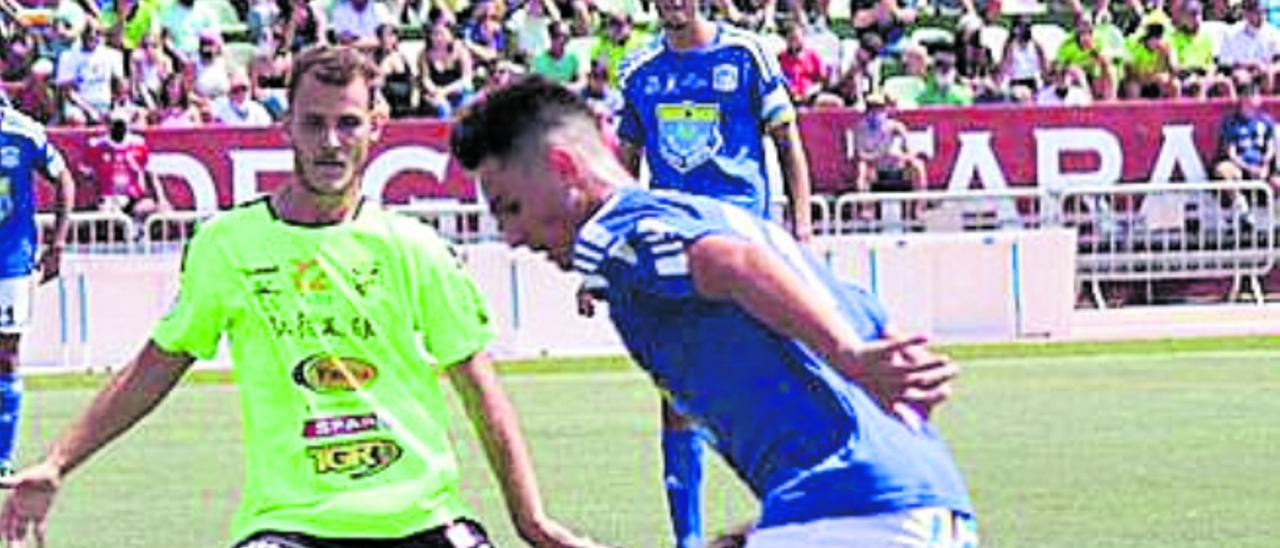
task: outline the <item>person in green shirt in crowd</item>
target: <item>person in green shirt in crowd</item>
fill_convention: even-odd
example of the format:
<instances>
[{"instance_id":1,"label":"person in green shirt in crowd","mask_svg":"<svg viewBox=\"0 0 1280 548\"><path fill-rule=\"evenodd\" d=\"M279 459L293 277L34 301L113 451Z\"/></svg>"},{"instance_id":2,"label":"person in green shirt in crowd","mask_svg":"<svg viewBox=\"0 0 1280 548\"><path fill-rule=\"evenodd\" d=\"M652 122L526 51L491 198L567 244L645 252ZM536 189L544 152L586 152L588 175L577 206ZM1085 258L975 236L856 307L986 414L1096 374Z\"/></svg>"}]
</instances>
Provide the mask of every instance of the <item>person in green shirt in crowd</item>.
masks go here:
<instances>
[{"instance_id":1,"label":"person in green shirt in crowd","mask_svg":"<svg viewBox=\"0 0 1280 548\"><path fill-rule=\"evenodd\" d=\"M580 58L566 50L567 43L571 36L571 32L568 24L562 21L553 21L548 28L550 46L532 59L532 71L564 85L574 87L583 85L583 74L587 71L579 65Z\"/></svg>"},{"instance_id":2,"label":"person in green shirt in crowd","mask_svg":"<svg viewBox=\"0 0 1280 548\"><path fill-rule=\"evenodd\" d=\"M1152 23L1142 29L1139 34L1129 40L1127 45L1128 55L1123 86L1125 99L1149 99L1178 97L1180 91L1177 85L1176 75L1179 69L1171 41L1166 38L1164 25Z\"/></svg>"},{"instance_id":3,"label":"person in green shirt in crowd","mask_svg":"<svg viewBox=\"0 0 1280 548\"><path fill-rule=\"evenodd\" d=\"M1095 100L1115 99L1117 85L1116 70L1111 61L1104 53L1102 46L1095 40L1093 23L1085 16L1076 17L1075 32L1060 47L1055 59L1055 65L1061 67L1079 67L1088 76Z\"/></svg>"},{"instance_id":4,"label":"person in green shirt in crowd","mask_svg":"<svg viewBox=\"0 0 1280 548\"><path fill-rule=\"evenodd\" d=\"M932 71L924 88L916 97L916 104L920 106L938 105L967 106L973 104L973 92L963 83L959 81L955 53L945 48L934 53Z\"/></svg>"},{"instance_id":5,"label":"person in green shirt in crowd","mask_svg":"<svg viewBox=\"0 0 1280 548\"><path fill-rule=\"evenodd\" d=\"M475 548L492 546L460 493L459 465L448 435L448 406L438 375L447 373L473 421L520 535L534 546L594 546L545 516L532 465L514 414L485 349L493 334L486 303L450 248L431 228L361 200L361 171L386 115L375 108L377 68L365 55L349 47L318 46L296 58L284 130L295 156L295 177L268 196L225 213L203 225L185 251L179 297L135 360L109 383L40 462L0 482L12 491L0 512L0 533L12 545L20 545L33 529L41 546L51 503L67 475L149 413L170 393L195 360L213 358L225 333L241 398L246 463L244 491L230 534L240 548L436 547Z\"/></svg>"},{"instance_id":6,"label":"person in green shirt in crowd","mask_svg":"<svg viewBox=\"0 0 1280 548\"><path fill-rule=\"evenodd\" d=\"M634 51L648 43L654 38L646 32L637 30L629 15L625 13L608 14L606 30L591 54L591 59L603 59L607 61L609 70L609 84L616 88L620 87L618 80L618 70L624 59Z\"/></svg>"},{"instance_id":7,"label":"person in green shirt in crowd","mask_svg":"<svg viewBox=\"0 0 1280 548\"><path fill-rule=\"evenodd\" d=\"M1231 79L1218 73L1212 38L1201 29L1204 9L1202 3L1197 0L1185 1L1177 14L1176 29L1172 38L1173 48L1176 55L1181 96L1203 98L1210 96L1233 96Z\"/></svg>"}]
</instances>

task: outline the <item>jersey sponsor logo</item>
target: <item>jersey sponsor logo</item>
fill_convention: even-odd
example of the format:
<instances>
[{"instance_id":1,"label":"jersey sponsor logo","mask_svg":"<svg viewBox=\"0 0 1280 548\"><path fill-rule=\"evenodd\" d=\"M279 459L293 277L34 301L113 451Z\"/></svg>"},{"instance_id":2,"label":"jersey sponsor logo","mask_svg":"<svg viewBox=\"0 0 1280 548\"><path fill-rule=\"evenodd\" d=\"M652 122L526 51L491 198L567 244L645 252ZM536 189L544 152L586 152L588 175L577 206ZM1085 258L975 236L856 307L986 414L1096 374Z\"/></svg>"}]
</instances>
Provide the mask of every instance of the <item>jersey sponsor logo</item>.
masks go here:
<instances>
[{"instance_id":1,"label":"jersey sponsor logo","mask_svg":"<svg viewBox=\"0 0 1280 548\"><path fill-rule=\"evenodd\" d=\"M308 439L325 438L355 434L380 429L383 425L376 413L317 418L308 420L304 423L303 436Z\"/></svg>"},{"instance_id":2,"label":"jersey sponsor logo","mask_svg":"<svg viewBox=\"0 0 1280 548\"><path fill-rule=\"evenodd\" d=\"M719 131L720 111L717 104L702 104L684 103L682 104L661 104L656 107L660 156L673 168L682 173L686 173L705 162L718 152L724 142Z\"/></svg>"},{"instance_id":3,"label":"jersey sponsor logo","mask_svg":"<svg viewBox=\"0 0 1280 548\"><path fill-rule=\"evenodd\" d=\"M721 64L713 68L713 87L717 92L731 93L735 92L739 85L739 74L738 69L735 65L729 64Z\"/></svg>"},{"instance_id":4,"label":"jersey sponsor logo","mask_svg":"<svg viewBox=\"0 0 1280 548\"><path fill-rule=\"evenodd\" d=\"M322 355L315 355L304 360L293 368L293 380L299 385L321 394L356 391L363 388L376 380L378 373L376 367L360 359Z\"/></svg>"},{"instance_id":5,"label":"jersey sponsor logo","mask_svg":"<svg viewBox=\"0 0 1280 548\"><path fill-rule=\"evenodd\" d=\"M293 282L296 290L303 293L328 291L330 287L329 281L323 270L319 265L318 261L314 259L309 259L296 262L293 277Z\"/></svg>"},{"instance_id":6,"label":"jersey sponsor logo","mask_svg":"<svg viewBox=\"0 0 1280 548\"><path fill-rule=\"evenodd\" d=\"M662 84L658 76L647 76L643 90L644 95L657 95L662 89Z\"/></svg>"},{"instance_id":7,"label":"jersey sponsor logo","mask_svg":"<svg viewBox=\"0 0 1280 548\"><path fill-rule=\"evenodd\" d=\"M0 167L11 169L17 168L21 162L21 152L17 147L9 146L0 148Z\"/></svg>"},{"instance_id":8,"label":"jersey sponsor logo","mask_svg":"<svg viewBox=\"0 0 1280 548\"><path fill-rule=\"evenodd\" d=\"M349 442L343 442L307 448L307 455L312 461L316 475L344 474L353 479L362 479L381 472L400 459L404 452L402 447L391 439L375 439Z\"/></svg>"},{"instance_id":9,"label":"jersey sponsor logo","mask_svg":"<svg viewBox=\"0 0 1280 548\"><path fill-rule=\"evenodd\" d=\"M373 339L375 332L372 321L365 317L355 315L343 316L297 311L293 315L268 313L264 316L274 337L296 337L308 339L356 338L362 340ZM268 297L274 295L262 295Z\"/></svg>"}]
</instances>

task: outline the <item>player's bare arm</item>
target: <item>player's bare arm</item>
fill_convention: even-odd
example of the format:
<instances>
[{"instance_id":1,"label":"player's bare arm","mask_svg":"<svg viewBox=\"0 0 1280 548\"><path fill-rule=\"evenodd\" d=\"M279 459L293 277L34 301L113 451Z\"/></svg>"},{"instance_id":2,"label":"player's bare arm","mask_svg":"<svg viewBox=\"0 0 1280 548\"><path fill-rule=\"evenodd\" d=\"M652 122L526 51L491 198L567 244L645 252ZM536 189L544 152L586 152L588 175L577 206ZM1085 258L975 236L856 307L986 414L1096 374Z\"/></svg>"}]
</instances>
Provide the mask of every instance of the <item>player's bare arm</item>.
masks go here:
<instances>
[{"instance_id":1,"label":"player's bare arm","mask_svg":"<svg viewBox=\"0 0 1280 548\"><path fill-rule=\"evenodd\" d=\"M39 258L39 267L41 271L41 284L59 276L61 263L61 253L66 242L69 229L69 215L75 199L75 183L69 169L63 168L58 176L54 177L44 174L47 180L55 185L54 225L53 230Z\"/></svg>"},{"instance_id":2,"label":"player's bare arm","mask_svg":"<svg viewBox=\"0 0 1280 548\"><path fill-rule=\"evenodd\" d=\"M810 205L811 185L809 177L809 167L796 121L792 120L773 126L769 131L777 151L785 182L790 192L794 236L803 243L810 240L812 236L811 210Z\"/></svg>"},{"instance_id":3,"label":"player's bare arm","mask_svg":"<svg viewBox=\"0 0 1280 548\"><path fill-rule=\"evenodd\" d=\"M579 537L546 515L537 483L533 463L519 425L514 408L502 387L488 353L481 352L448 370L450 378L458 393L481 441L492 470L499 481L508 510L519 534L527 542L536 547L592 547L598 545L588 539Z\"/></svg>"},{"instance_id":4,"label":"player's bare arm","mask_svg":"<svg viewBox=\"0 0 1280 548\"><path fill-rule=\"evenodd\" d=\"M154 409L173 389L194 361L191 356L166 352L149 341L132 363L113 378L98 394L89 407L57 441L43 461L9 478L0 478L0 487L13 489L0 512L0 535L12 546L20 546L30 530L36 533L37 543L41 544L49 507L63 478L100 449L130 428Z\"/></svg>"},{"instance_id":5,"label":"player's bare arm","mask_svg":"<svg viewBox=\"0 0 1280 548\"><path fill-rule=\"evenodd\" d=\"M620 157L621 162L631 175L638 177L640 172L641 160L643 153L643 146L623 140L620 145L621 152Z\"/></svg>"},{"instance_id":6,"label":"player's bare arm","mask_svg":"<svg viewBox=\"0 0 1280 548\"><path fill-rule=\"evenodd\" d=\"M927 360L919 364L898 355L925 342L922 337L902 337L871 342L862 342L835 307L820 300L789 267L769 251L744 240L721 236L706 236L686 248L691 275L697 292L708 299L733 301L758 320L780 334L799 340L822 356L842 373L867 389L887 405L900 400L907 388L915 388L921 396L932 396L940 391L949 390L948 382L958 373L958 367L946 360Z\"/></svg>"}]
</instances>

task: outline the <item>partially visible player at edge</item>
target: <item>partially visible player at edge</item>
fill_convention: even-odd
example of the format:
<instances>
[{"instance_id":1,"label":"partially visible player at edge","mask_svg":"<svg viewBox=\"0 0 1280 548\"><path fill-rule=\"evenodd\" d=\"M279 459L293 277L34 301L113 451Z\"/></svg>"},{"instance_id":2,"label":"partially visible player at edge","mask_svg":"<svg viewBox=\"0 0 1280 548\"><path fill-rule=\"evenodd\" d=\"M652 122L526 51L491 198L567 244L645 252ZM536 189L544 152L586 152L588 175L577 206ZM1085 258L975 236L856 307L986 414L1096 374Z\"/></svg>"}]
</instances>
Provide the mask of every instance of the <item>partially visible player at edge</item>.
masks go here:
<instances>
[{"instance_id":1,"label":"partially visible player at edge","mask_svg":"<svg viewBox=\"0 0 1280 548\"><path fill-rule=\"evenodd\" d=\"M452 151L461 164L477 174L508 244L543 252L562 269L576 271L605 293L611 319L637 364L646 370L675 406L708 430L717 449L762 502L759 526L746 540L748 548L840 546L898 546L971 547L977 544L976 524L965 483L936 431L922 416L947 396L958 367L892 327L884 309L870 294L838 282L831 271L778 226L721 201L679 192L645 190L611 154L589 105L564 87L534 76L495 94L459 119L452 133Z\"/></svg>"},{"instance_id":2,"label":"partially visible player at edge","mask_svg":"<svg viewBox=\"0 0 1280 548\"><path fill-rule=\"evenodd\" d=\"M767 220L771 214L771 189L762 137L767 134L774 145L788 195L792 232L802 243L811 239L810 186L807 160L797 126L797 114L778 63L756 34L708 20L699 9L699 0L655 0L663 35L625 60L619 74L625 102L618 130L625 166L638 176L643 153L651 172L650 187L674 189L727 201ZM701 544L702 445L695 427L662 399L662 445L664 481L677 548L695 547ZM579 306L589 311L589 302Z\"/></svg>"},{"instance_id":3,"label":"partially visible player at edge","mask_svg":"<svg viewBox=\"0 0 1280 548\"><path fill-rule=\"evenodd\" d=\"M63 480L89 457L144 417L170 393L195 360L212 358L226 333L243 410L246 474L240 508L232 524L231 539L239 548L481 548L491 544L461 496L458 463L448 435L448 407L438 374L447 372L474 424L519 534L534 546L585 547L594 546L545 516L531 461L513 411L484 348L493 336L486 302L447 244L425 225L362 201L360 180L370 146L378 138L385 114L375 108L379 71L365 55L349 47L318 46L296 57L284 130L295 157L295 176L270 195L225 213L203 225L185 251L179 298L137 357L108 384L41 461L0 484L13 490L0 513L0 531L12 546L21 545L32 529L43 544L48 510Z\"/></svg>"},{"instance_id":4,"label":"partially visible player at edge","mask_svg":"<svg viewBox=\"0 0 1280 548\"><path fill-rule=\"evenodd\" d=\"M30 324L35 271L39 271L41 284L59 276L62 252L68 230L68 214L74 202L75 184L63 157L48 140L43 126L15 109L0 106L0 475L12 475L22 398L22 383L18 376L20 337ZM47 235L44 250L37 255L39 233L36 221L36 181L32 174L37 171L54 186L55 214L52 234Z\"/></svg>"}]
</instances>

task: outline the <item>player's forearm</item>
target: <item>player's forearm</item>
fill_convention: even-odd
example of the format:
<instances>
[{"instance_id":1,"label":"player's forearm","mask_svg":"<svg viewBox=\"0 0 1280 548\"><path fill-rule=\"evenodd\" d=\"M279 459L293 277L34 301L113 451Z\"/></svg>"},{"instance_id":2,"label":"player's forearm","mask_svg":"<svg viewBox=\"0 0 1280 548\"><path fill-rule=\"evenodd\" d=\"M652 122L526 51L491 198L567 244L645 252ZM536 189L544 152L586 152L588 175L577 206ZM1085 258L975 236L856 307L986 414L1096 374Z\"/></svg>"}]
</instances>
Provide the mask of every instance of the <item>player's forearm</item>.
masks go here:
<instances>
[{"instance_id":1,"label":"player's forearm","mask_svg":"<svg viewBox=\"0 0 1280 548\"><path fill-rule=\"evenodd\" d=\"M771 131L782 167L786 183L789 187L795 234L799 238L803 240L812 236L811 212L811 187L807 158L800 138L797 123L790 122Z\"/></svg>"},{"instance_id":2,"label":"player's forearm","mask_svg":"<svg viewBox=\"0 0 1280 548\"><path fill-rule=\"evenodd\" d=\"M69 217L75 198L75 185L73 177L68 169L64 169L56 179L56 187L53 234L50 239L48 245L52 247L61 247L66 243L69 230Z\"/></svg>"},{"instance_id":3,"label":"player's forearm","mask_svg":"<svg viewBox=\"0 0 1280 548\"><path fill-rule=\"evenodd\" d=\"M706 237L688 248L689 267L698 293L707 299L732 301L740 306L752 316L780 335L798 340L833 364L840 362L839 357L856 349L860 341L850 325L841 318L834 302L824 302L780 259L765 249L743 241L724 238ZM866 371L842 371L855 379Z\"/></svg>"},{"instance_id":4,"label":"player's forearm","mask_svg":"<svg viewBox=\"0 0 1280 548\"><path fill-rule=\"evenodd\" d=\"M623 140L621 147L621 159L624 166L633 176L639 176L640 170L642 148L635 144Z\"/></svg>"},{"instance_id":5,"label":"player's forearm","mask_svg":"<svg viewBox=\"0 0 1280 548\"><path fill-rule=\"evenodd\" d=\"M451 378L460 395L467 413L479 437L492 470L499 482L509 513L522 536L529 536L529 530L545 517L533 465L512 404L502 388L498 377L488 356L483 352L474 356L466 362L450 369Z\"/></svg>"},{"instance_id":6,"label":"player's forearm","mask_svg":"<svg viewBox=\"0 0 1280 548\"><path fill-rule=\"evenodd\" d=\"M166 353L149 341L134 362L111 379L110 383L97 395L90 406L53 447L45 460L58 469L63 476L67 475L105 445L126 431L155 408L175 386L192 362L190 357Z\"/></svg>"}]
</instances>

